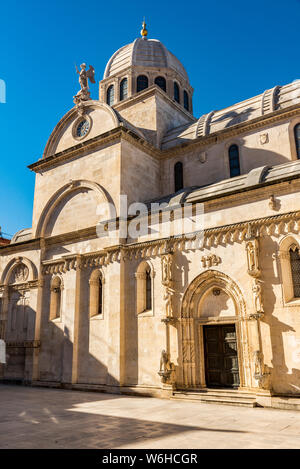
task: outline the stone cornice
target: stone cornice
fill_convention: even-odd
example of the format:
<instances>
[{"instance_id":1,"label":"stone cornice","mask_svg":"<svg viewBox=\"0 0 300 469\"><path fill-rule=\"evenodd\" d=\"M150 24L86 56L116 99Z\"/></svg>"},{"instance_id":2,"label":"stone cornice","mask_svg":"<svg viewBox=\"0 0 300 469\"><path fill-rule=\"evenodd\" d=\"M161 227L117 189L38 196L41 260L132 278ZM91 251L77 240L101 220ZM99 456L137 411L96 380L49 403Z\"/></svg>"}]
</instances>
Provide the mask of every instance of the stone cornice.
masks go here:
<instances>
[{"instance_id":1,"label":"stone cornice","mask_svg":"<svg viewBox=\"0 0 300 469\"><path fill-rule=\"evenodd\" d=\"M120 244L104 248L98 251L85 254L73 254L61 257L62 258L42 261L42 274L48 274L65 273L66 271L80 269L90 267L97 267L106 266L113 262L119 262L122 258L123 261L150 257L164 254L170 251L186 251L203 250L220 245L232 244L236 242L241 243L246 239L250 229L257 236L276 236L293 232L299 233L300 223L300 211L295 211L236 223L225 225L219 227L204 229L202 238L198 236L201 233L194 233L189 236L183 235L171 238L158 239L141 242L134 242L130 244ZM30 288L35 288L39 285L37 281L32 281L25 284L13 285L13 287L22 290ZM1 285L0 290L4 290Z\"/></svg>"},{"instance_id":2,"label":"stone cornice","mask_svg":"<svg viewBox=\"0 0 300 469\"><path fill-rule=\"evenodd\" d=\"M6 346L10 348L39 348L40 346L40 341L36 340L29 340L27 341L10 341L6 342Z\"/></svg>"},{"instance_id":3,"label":"stone cornice","mask_svg":"<svg viewBox=\"0 0 300 469\"><path fill-rule=\"evenodd\" d=\"M29 169L37 173L41 171L46 170L52 167L70 160L72 158L85 156L86 153L92 150L98 149L112 143L120 143L122 138L137 146L148 154L153 157L159 158L160 154L160 150L156 149L153 145L130 130L125 127L123 123L120 123L120 126L105 133L69 148L46 158L40 159L36 162L28 166Z\"/></svg>"},{"instance_id":4,"label":"stone cornice","mask_svg":"<svg viewBox=\"0 0 300 469\"><path fill-rule=\"evenodd\" d=\"M60 152L49 156L29 165L28 168L33 171L36 172L43 170L66 161L74 157L82 156L82 151L86 152L99 147L106 144L120 140L121 136L122 129L120 125L119 127L118 127L86 141L78 144Z\"/></svg>"},{"instance_id":5,"label":"stone cornice","mask_svg":"<svg viewBox=\"0 0 300 469\"><path fill-rule=\"evenodd\" d=\"M36 288L38 288L38 280L33 280L29 281L15 284L10 284L9 287L16 291L22 291L31 289ZM0 291L2 294L7 286L8 285L0 285Z\"/></svg>"},{"instance_id":6,"label":"stone cornice","mask_svg":"<svg viewBox=\"0 0 300 469\"><path fill-rule=\"evenodd\" d=\"M22 251L26 251L30 250L39 249L40 247L40 238L35 238L37 239L32 239L24 241L16 242L16 243L3 246L0 246L0 255L7 255L15 252L19 252L20 250L20 245L22 250Z\"/></svg>"},{"instance_id":7,"label":"stone cornice","mask_svg":"<svg viewBox=\"0 0 300 469\"><path fill-rule=\"evenodd\" d=\"M250 226L253 233L257 236L276 236L290 232L299 232L300 224L300 211L296 211L267 217L263 217L255 220L250 220L241 222L203 230L203 238L197 236L197 234L190 236L183 235L178 237L155 240L151 240L140 243L136 242L122 247L123 255L123 259L137 259L147 257L151 257L165 253L166 249L185 251L203 250L220 245L232 244L236 242L242 243L246 238Z\"/></svg>"},{"instance_id":8,"label":"stone cornice","mask_svg":"<svg viewBox=\"0 0 300 469\"><path fill-rule=\"evenodd\" d=\"M115 246L110 248L101 250L100 251L86 254L73 254L61 257L61 258L50 260L46 260L42 261L42 272L44 275L51 274L64 273L68 271L73 270L81 269L89 267L98 267L105 266L112 262L119 261L120 259L120 246Z\"/></svg>"},{"instance_id":9,"label":"stone cornice","mask_svg":"<svg viewBox=\"0 0 300 469\"><path fill-rule=\"evenodd\" d=\"M208 206L212 208L227 205L232 201L237 200L241 203L242 199L250 196L246 194L252 191L251 197L251 201L258 200L270 194L270 189L272 186L272 191L278 196L278 191L282 192L283 188L288 186L291 180L299 185L300 174L293 174L291 175L283 176L280 179L264 181L256 185L250 186L246 186L235 189L224 193L214 194L208 194L207 196L191 197L189 198L188 202L193 204L198 203L207 203ZM253 192L256 190L257 191L254 195Z\"/></svg>"}]
</instances>

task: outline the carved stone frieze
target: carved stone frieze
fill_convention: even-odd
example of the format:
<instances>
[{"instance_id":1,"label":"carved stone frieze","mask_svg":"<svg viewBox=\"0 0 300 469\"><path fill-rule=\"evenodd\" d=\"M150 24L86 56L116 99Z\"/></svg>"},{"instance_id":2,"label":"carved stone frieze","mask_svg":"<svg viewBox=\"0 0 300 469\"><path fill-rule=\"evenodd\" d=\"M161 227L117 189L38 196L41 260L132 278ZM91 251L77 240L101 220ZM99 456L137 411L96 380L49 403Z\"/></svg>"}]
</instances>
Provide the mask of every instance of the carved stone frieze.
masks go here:
<instances>
[{"instance_id":1,"label":"carved stone frieze","mask_svg":"<svg viewBox=\"0 0 300 469\"><path fill-rule=\"evenodd\" d=\"M18 284L26 282L29 276L29 270L27 266L22 262L20 258L19 258L11 274L9 282L11 284Z\"/></svg>"},{"instance_id":2,"label":"carved stone frieze","mask_svg":"<svg viewBox=\"0 0 300 469\"><path fill-rule=\"evenodd\" d=\"M203 268L207 268L212 266L216 266L221 262L221 258L218 256L214 254L212 255L202 256L201 260Z\"/></svg>"},{"instance_id":3,"label":"carved stone frieze","mask_svg":"<svg viewBox=\"0 0 300 469\"><path fill-rule=\"evenodd\" d=\"M43 274L49 274L64 273L70 270L83 269L83 268L100 266L107 265L112 262L119 261L120 259L120 249L116 249L113 251L101 251L98 253L93 253L85 255L75 255L62 258L55 260L47 261L43 261Z\"/></svg>"}]
</instances>

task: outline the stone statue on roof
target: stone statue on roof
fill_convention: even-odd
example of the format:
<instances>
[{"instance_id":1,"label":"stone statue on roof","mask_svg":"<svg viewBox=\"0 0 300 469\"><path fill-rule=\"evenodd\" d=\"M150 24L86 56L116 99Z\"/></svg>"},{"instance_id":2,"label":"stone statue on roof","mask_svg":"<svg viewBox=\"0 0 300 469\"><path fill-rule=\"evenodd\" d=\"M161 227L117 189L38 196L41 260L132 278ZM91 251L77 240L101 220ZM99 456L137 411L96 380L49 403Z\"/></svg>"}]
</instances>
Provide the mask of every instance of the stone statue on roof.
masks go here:
<instances>
[{"instance_id":1,"label":"stone statue on roof","mask_svg":"<svg viewBox=\"0 0 300 469\"><path fill-rule=\"evenodd\" d=\"M80 71L78 68L75 63L75 65L77 74L79 74L79 78L80 90L74 97L74 104L78 104L82 101L86 101L90 99L90 95L88 83L89 79L91 83L95 83L95 78L94 80L95 72L93 66L89 65L89 69L87 71L86 68L86 64L84 63L80 65Z\"/></svg>"}]
</instances>

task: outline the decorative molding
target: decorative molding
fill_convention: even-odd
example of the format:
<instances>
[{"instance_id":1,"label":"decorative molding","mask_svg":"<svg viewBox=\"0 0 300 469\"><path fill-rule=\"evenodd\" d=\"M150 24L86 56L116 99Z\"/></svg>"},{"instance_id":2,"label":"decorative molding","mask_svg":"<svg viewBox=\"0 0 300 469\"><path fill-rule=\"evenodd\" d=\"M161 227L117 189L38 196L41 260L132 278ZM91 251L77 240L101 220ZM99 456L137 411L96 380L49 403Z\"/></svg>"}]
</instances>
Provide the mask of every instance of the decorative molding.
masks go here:
<instances>
[{"instance_id":1,"label":"decorative molding","mask_svg":"<svg viewBox=\"0 0 300 469\"><path fill-rule=\"evenodd\" d=\"M116 249L112 250L108 249L107 250L78 256L79 255L74 255L68 256L54 260L46 260L42 262L42 273L46 275L51 274L64 273L71 270L81 269L90 267L94 267L105 266L113 262L120 261L120 249Z\"/></svg>"}]
</instances>

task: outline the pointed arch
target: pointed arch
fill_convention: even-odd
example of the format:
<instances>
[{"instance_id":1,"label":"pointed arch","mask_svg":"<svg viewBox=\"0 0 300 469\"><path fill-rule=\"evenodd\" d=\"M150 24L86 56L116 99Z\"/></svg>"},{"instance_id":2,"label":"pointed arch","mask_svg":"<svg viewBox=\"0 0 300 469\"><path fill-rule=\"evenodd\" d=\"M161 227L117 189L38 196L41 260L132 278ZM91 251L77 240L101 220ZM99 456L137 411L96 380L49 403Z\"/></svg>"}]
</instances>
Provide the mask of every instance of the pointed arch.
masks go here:
<instances>
[{"instance_id":1,"label":"pointed arch","mask_svg":"<svg viewBox=\"0 0 300 469\"><path fill-rule=\"evenodd\" d=\"M237 284L228 276L220 271L212 270L206 270L194 279L188 287L183 298L181 310L181 318L190 318L198 314L196 308L200 300L207 291L214 287L216 288L220 288L228 294L233 300L236 306L238 316L244 317L246 313L246 304L241 291Z\"/></svg>"}]
</instances>

